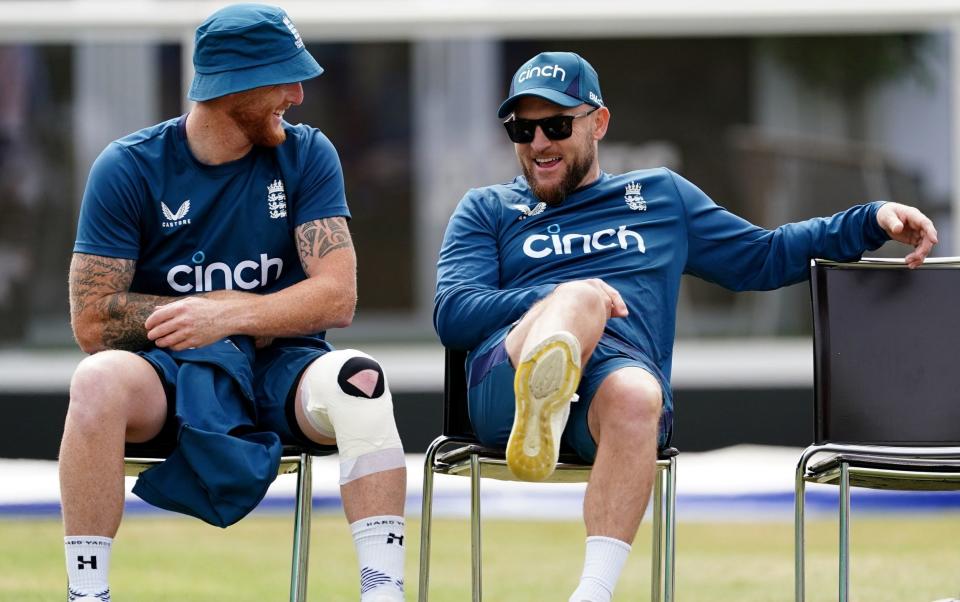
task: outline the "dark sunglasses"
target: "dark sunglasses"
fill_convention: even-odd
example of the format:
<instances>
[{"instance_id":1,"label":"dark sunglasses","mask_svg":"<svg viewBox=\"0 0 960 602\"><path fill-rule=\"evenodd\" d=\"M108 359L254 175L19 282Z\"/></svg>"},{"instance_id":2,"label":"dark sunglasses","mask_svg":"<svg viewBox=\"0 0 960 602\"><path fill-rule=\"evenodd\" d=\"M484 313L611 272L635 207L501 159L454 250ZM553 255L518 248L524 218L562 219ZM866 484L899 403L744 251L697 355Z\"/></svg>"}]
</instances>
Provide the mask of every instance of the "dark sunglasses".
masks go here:
<instances>
[{"instance_id":1,"label":"dark sunglasses","mask_svg":"<svg viewBox=\"0 0 960 602\"><path fill-rule=\"evenodd\" d=\"M527 144L534 140L536 128L539 126L547 138L553 141L567 139L572 135L574 119L590 115L600 107L596 107L585 112L573 115L557 115L536 120L517 118L511 115L503 124L511 141L518 144Z\"/></svg>"}]
</instances>

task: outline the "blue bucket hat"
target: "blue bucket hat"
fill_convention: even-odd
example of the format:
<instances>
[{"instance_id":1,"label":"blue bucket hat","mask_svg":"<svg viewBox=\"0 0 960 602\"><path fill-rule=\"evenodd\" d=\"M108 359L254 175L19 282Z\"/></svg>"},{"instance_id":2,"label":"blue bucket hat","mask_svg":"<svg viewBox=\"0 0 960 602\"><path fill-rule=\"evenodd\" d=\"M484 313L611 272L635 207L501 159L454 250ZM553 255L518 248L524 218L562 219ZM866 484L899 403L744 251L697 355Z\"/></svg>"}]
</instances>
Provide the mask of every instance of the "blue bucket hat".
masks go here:
<instances>
[{"instance_id":1,"label":"blue bucket hat","mask_svg":"<svg viewBox=\"0 0 960 602\"><path fill-rule=\"evenodd\" d=\"M510 114L516 101L522 96L537 96L564 107L572 107L585 103L597 107L604 106L600 90L598 75L592 66L583 58L573 52L544 52L535 56L518 69L512 78L508 98L499 106L498 117L503 118Z\"/></svg>"},{"instance_id":2,"label":"blue bucket hat","mask_svg":"<svg viewBox=\"0 0 960 602\"><path fill-rule=\"evenodd\" d=\"M318 76L324 71L306 49L298 31L284 11L278 7L255 4L236 4L224 8L212 14L196 31L193 59L195 73L188 96L189 100L202 101L263 86L301 82Z\"/></svg>"}]
</instances>

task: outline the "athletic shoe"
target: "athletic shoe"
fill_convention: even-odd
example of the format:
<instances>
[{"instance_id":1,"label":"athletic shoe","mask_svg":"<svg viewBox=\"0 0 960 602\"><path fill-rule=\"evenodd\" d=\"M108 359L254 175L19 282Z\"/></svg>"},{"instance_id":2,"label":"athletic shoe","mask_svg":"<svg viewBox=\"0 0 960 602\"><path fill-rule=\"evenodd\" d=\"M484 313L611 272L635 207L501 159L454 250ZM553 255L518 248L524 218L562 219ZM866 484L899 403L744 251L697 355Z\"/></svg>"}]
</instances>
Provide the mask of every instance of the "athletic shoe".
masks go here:
<instances>
[{"instance_id":1,"label":"athletic shoe","mask_svg":"<svg viewBox=\"0 0 960 602\"><path fill-rule=\"evenodd\" d=\"M514 422L506 450L507 465L515 476L524 481L542 481L549 477L555 469L559 453L560 439L569 414L570 404L579 383L581 374L579 341L570 332L560 331L545 338L523 357L517 369L514 384L516 409Z\"/></svg>"}]
</instances>

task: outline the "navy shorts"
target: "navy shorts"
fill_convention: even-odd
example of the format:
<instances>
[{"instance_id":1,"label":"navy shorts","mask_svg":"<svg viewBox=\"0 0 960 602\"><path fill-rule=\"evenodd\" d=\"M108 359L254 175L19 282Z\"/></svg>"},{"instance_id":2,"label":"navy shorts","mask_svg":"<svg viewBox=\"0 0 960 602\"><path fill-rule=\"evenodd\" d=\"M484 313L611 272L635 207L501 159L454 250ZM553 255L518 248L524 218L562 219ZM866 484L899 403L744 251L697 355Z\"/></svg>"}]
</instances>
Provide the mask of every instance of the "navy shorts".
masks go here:
<instances>
[{"instance_id":1,"label":"navy shorts","mask_svg":"<svg viewBox=\"0 0 960 602\"><path fill-rule=\"evenodd\" d=\"M513 323L495 332L469 355L466 364L468 388L468 402L470 419L479 440L486 445L501 447L506 445L513 424L515 412L514 380L515 372L505 348L505 340ZM660 384L664 401L658 436L658 446L662 449L668 445L672 431L672 400L669 387L660 370L642 353L605 332L584 368L577 392L579 400L571 404L570 415L562 437L562 444L586 461L593 462L597 451L596 444L589 430L587 416L593 397L607 376L617 370L627 367L639 367L653 375Z\"/></svg>"},{"instance_id":2,"label":"navy shorts","mask_svg":"<svg viewBox=\"0 0 960 602\"><path fill-rule=\"evenodd\" d=\"M253 366L253 386L258 419L257 428L262 431L269 431L277 434L283 444L303 446L324 453L335 451L337 447L318 444L310 440L302 431L296 422L295 407L296 395L300 377L313 361L334 348L324 340L313 337L276 338L269 346L257 350ZM167 395L168 409L167 421L161 433L146 445L171 445L176 441L177 427L173 414L176 393L175 374L169 374L151 361L156 370Z\"/></svg>"}]
</instances>

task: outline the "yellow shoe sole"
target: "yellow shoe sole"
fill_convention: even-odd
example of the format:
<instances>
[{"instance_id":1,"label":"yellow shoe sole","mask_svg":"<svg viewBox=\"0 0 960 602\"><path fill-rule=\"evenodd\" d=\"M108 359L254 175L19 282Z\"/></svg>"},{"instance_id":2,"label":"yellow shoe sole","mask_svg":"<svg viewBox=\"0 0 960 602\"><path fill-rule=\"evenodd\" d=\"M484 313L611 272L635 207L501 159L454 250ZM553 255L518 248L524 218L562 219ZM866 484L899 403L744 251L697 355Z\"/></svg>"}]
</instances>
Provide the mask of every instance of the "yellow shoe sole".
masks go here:
<instances>
[{"instance_id":1,"label":"yellow shoe sole","mask_svg":"<svg viewBox=\"0 0 960 602\"><path fill-rule=\"evenodd\" d=\"M514 385L516 403L515 418L506 449L506 459L508 467L517 478L527 481L542 481L549 477L555 469L559 452L559 440L569 409L569 404L576 391L581 375L579 341L569 333L562 332L549 336L528 353L517 368ZM562 412L562 421L555 420Z\"/></svg>"}]
</instances>

